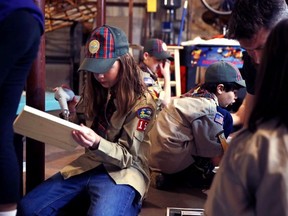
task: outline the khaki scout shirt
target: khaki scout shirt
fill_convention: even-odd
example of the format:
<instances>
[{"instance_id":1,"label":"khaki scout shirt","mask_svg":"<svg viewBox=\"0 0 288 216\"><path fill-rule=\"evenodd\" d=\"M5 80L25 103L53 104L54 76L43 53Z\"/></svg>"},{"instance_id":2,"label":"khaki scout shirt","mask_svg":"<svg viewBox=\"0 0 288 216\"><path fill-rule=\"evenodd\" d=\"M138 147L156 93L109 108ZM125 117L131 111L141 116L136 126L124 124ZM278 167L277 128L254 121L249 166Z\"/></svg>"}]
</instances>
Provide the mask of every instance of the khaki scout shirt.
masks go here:
<instances>
[{"instance_id":1,"label":"khaki scout shirt","mask_svg":"<svg viewBox=\"0 0 288 216\"><path fill-rule=\"evenodd\" d=\"M175 173L185 169L194 162L192 155L193 156L198 156L212 158L223 154L223 150L217 136L219 134L223 131L223 115L217 112L216 106L218 105L217 97L215 95L215 99L209 99L201 97L192 97L176 98L158 114L157 118L149 134L151 145L151 152L149 160L150 169L169 174Z\"/></svg>"},{"instance_id":2,"label":"khaki scout shirt","mask_svg":"<svg viewBox=\"0 0 288 216\"><path fill-rule=\"evenodd\" d=\"M163 98L165 97L165 93L161 85L158 81L158 79L156 80L154 80L151 74L153 72L147 67L146 66L146 71L142 71L142 75L144 82L146 85L149 92L153 97L156 103L157 103L158 109L161 109L161 106L163 102ZM142 67L143 69L143 66Z\"/></svg>"},{"instance_id":3,"label":"khaki scout shirt","mask_svg":"<svg viewBox=\"0 0 288 216\"><path fill-rule=\"evenodd\" d=\"M223 158L218 169L211 188L208 193L208 198L205 204L205 215L212 216L280 216L288 216L288 130L286 126L277 124L277 121L273 120L262 124L255 133L245 130L239 133L231 142L228 149Z\"/></svg>"},{"instance_id":4,"label":"khaki scout shirt","mask_svg":"<svg viewBox=\"0 0 288 216\"><path fill-rule=\"evenodd\" d=\"M108 129L107 139L102 138L100 142L97 150L89 150L61 170L62 175L66 179L72 176L85 172L103 164L109 174L117 184L126 184L131 186L137 190L143 198L148 188L149 182L148 156L149 152L150 144L147 133L150 130L155 118L156 110L156 105L150 94L147 92L139 98L137 102L127 114L121 118L117 118L114 113L111 118L110 125ZM112 141L116 139L116 143Z\"/></svg>"}]
</instances>

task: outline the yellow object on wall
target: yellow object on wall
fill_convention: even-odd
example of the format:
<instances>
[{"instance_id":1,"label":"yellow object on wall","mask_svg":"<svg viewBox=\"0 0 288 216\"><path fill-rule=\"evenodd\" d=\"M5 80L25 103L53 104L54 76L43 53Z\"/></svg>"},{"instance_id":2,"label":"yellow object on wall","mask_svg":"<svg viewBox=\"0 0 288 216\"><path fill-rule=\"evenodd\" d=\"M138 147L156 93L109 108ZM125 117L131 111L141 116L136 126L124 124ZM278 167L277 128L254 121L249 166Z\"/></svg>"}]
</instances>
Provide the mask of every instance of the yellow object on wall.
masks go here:
<instances>
[{"instance_id":1,"label":"yellow object on wall","mask_svg":"<svg viewBox=\"0 0 288 216\"><path fill-rule=\"evenodd\" d=\"M147 12L156 12L157 10L157 0L147 0Z\"/></svg>"}]
</instances>

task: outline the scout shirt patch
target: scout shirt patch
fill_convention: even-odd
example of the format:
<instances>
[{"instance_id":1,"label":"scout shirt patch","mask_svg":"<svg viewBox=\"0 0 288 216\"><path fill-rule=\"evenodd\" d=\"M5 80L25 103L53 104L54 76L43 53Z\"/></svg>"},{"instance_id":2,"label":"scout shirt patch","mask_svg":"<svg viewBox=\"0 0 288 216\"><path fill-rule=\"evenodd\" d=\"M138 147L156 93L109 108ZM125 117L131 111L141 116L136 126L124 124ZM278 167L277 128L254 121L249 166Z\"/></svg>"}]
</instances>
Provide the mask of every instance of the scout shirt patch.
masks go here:
<instances>
[{"instance_id":1,"label":"scout shirt patch","mask_svg":"<svg viewBox=\"0 0 288 216\"><path fill-rule=\"evenodd\" d=\"M219 123L217 124L223 125L224 118L222 114L218 113L216 113L214 118L214 122Z\"/></svg>"},{"instance_id":2,"label":"scout shirt patch","mask_svg":"<svg viewBox=\"0 0 288 216\"><path fill-rule=\"evenodd\" d=\"M155 81L150 77L144 77L144 82L146 85L147 86L153 86Z\"/></svg>"},{"instance_id":3,"label":"scout shirt patch","mask_svg":"<svg viewBox=\"0 0 288 216\"><path fill-rule=\"evenodd\" d=\"M137 110L137 116L139 119L137 126L137 130L140 131L145 131L148 124L151 119L153 112L151 108L147 107L143 107Z\"/></svg>"}]
</instances>

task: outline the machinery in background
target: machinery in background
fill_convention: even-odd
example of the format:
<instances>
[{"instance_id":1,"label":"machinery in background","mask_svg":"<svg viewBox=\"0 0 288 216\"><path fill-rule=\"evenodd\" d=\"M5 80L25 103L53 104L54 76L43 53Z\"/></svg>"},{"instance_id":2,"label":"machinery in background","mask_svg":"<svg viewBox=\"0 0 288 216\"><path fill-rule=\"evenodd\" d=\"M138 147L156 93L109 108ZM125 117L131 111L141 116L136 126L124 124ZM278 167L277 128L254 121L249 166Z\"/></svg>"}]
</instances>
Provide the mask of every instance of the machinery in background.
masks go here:
<instances>
[{"instance_id":1,"label":"machinery in background","mask_svg":"<svg viewBox=\"0 0 288 216\"><path fill-rule=\"evenodd\" d=\"M218 31L222 33L222 35L225 35L227 31L227 27L229 20L231 14L235 3L235 0L201 0L202 4L204 5L207 10L202 14L202 19L206 24L211 25L217 28Z\"/></svg>"},{"instance_id":2,"label":"machinery in background","mask_svg":"<svg viewBox=\"0 0 288 216\"><path fill-rule=\"evenodd\" d=\"M175 44L175 34L176 28L179 32L180 21L178 20L177 22L176 17L176 9L180 8L181 6L181 0L161 0L161 7L166 10L165 19L162 23L162 39L165 43L170 44ZM178 30L177 28L178 26Z\"/></svg>"}]
</instances>

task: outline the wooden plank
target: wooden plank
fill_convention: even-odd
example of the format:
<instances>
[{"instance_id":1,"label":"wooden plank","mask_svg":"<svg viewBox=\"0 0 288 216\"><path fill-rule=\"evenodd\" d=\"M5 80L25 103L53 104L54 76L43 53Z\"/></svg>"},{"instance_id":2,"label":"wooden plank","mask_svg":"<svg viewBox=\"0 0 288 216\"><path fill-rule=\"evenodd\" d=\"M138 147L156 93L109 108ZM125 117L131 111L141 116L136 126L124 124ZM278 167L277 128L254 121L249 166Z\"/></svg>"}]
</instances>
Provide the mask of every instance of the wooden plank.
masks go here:
<instances>
[{"instance_id":1,"label":"wooden plank","mask_svg":"<svg viewBox=\"0 0 288 216\"><path fill-rule=\"evenodd\" d=\"M45 52L46 48L45 43L45 34L42 34L39 48L37 57L35 59L33 64L29 75L27 79L26 88L26 104L41 110L45 110L45 98L46 76L46 63ZM27 169L26 176L26 193L30 191L44 180L45 176L45 144L35 140L27 139L26 142L26 165ZM41 10L43 14L45 14L44 10L45 6L45 0L35 0L36 5L38 5Z\"/></svg>"},{"instance_id":2,"label":"wooden plank","mask_svg":"<svg viewBox=\"0 0 288 216\"><path fill-rule=\"evenodd\" d=\"M73 138L71 134L72 130L84 130L81 126L65 120L58 117L26 105L25 104L24 108L15 120L13 125L15 133L17 133L31 138L40 141L44 143L53 145L60 148L68 150L74 150L78 146L77 142Z\"/></svg>"}]
</instances>

